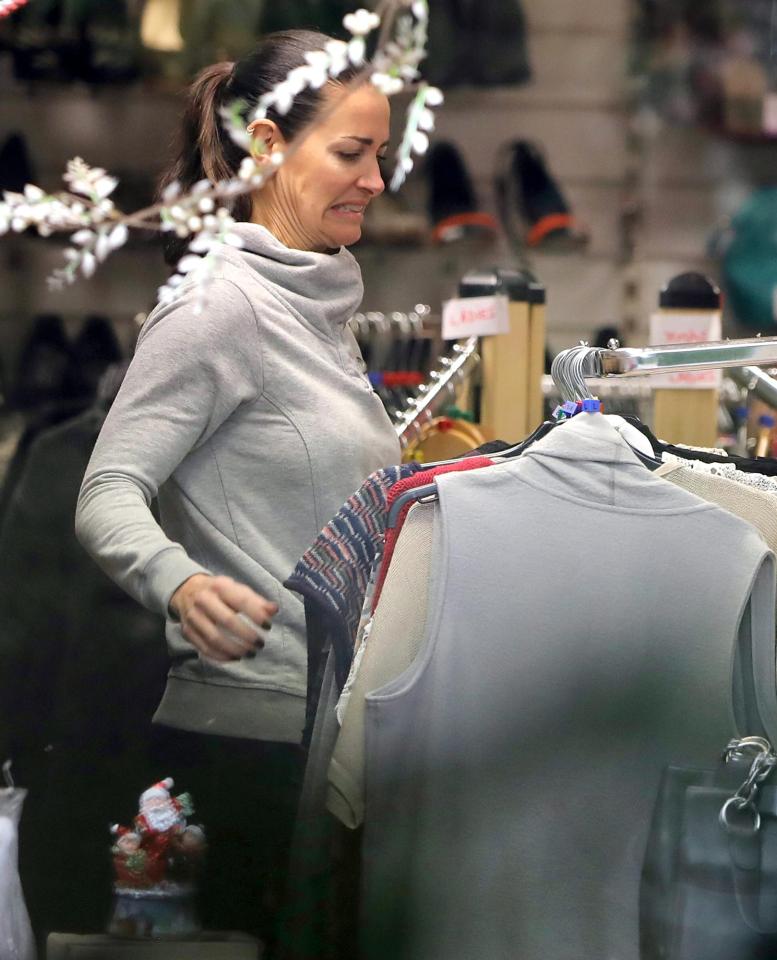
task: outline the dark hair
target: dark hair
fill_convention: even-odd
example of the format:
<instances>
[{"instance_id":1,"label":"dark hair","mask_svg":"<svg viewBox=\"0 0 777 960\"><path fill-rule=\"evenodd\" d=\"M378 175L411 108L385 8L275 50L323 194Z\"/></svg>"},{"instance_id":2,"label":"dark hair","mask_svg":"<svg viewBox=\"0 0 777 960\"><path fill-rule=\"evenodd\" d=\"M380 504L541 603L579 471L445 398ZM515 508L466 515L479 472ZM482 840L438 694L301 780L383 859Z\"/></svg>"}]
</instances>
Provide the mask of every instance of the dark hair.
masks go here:
<instances>
[{"instance_id":1,"label":"dark hair","mask_svg":"<svg viewBox=\"0 0 777 960\"><path fill-rule=\"evenodd\" d=\"M203 69L190 86L177 144L177 158L160 179L160 191L177 179L185 190L204 177L213 181L235 177L246 154L231 138L221 122L220 108L237 100L242 104L241 113L247 124L261 97L284 79L290 71L305 64L305 52L323 50L331 38L316 31L290 30L268 34L251 54L236 62L221 62ZM323 88L314 90L308 87L296 96L289 111L282 115L270 107L266 116L277 124L284 138L289 141L313 119L323 100ZM168 233L165 237L165 258L168 263L176 263L189 242ZM248 193L234 198L229 204L232 215L239 221L249 221L251 214L251 199ZM346 83L356 75L357 68L350 66L337 77L335 82Z\"/></svg>"}]
</instances>

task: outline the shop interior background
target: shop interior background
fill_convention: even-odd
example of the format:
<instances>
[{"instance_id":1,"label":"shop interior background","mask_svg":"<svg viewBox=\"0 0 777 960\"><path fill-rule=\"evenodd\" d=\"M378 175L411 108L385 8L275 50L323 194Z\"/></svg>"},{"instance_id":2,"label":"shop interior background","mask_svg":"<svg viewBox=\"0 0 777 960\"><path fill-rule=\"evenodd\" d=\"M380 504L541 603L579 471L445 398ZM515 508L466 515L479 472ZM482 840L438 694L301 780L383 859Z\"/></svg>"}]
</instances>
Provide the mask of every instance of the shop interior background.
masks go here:
<instances>
[{"instance_id":1,"label":"shop interior background","mask_svg":"<svg viewBox=\"0 0 777 960\"><path fill-rule=\"evenodd\" d=\"M719 279L727 224L753 190L777 180L777 133L725 123L745 98L751 116L777 87L772 0L670 3L666 0L522 0L531 78L520 86L449 86L433 138L453 142L463 155L483 209L495 211L494 172L500 145L519 138L536 142L575 215L591 233L588 245L573 252L518 251L505 240L483 246L431 243L431 223L419 240L401 244L364 241L354 249L365 274L364 310L408 311L417 303L429 303L435 313L466 270L481 265L515 263L522 255L547 290L548 347L553 354L604 326L616 326L629 346L643 344L660 287L676 273L697 269ZM116 200L123 208L148 203L169 150L184 84L204 61L239 55L248 41L244 25L294 26L318 16L326 28L337 22L336 4L289 5L289 24L281 23L280 4L270 16L260 3L202 3L209 18L194 52L165 53L145 48L137 35L138 3L85 3L79 6L99 61L90 68L55 52L67 37L56 25L58 3L36 0L0 24L0 143L14 133L23 137L35 183L57 190L67 159L77 155L121 178ZM155 239L136 239L101 266L94 277L61 292L48 291L44 278L61 264L62 241L28 236L5 237L0 247L0 357L6 383L12 381L20 351L37 315L59 313L73 336L86 315L97 312L110 318L126 350L137 333L136 318L150 310L166 271ZM421 161L397 200L406 211L425 217L428 188ZM746 335L754 326L727 311L726 334ZM394 128L399 131L404 103L394 103ZM432 4L431 18L445 16L445 4Z\"/></svg>"},{"instance_id":2,"label":"shop interior background","mask_svg":"<svg viewBox=\"0 0 777 960\"><path fill-rule=\"evenodd\" d=\"M546 289L548 353L554 353L614 326L627 346L644 345L661 286L685 270L706 273L728 293L724 259L734 217L759 189L765 205L777 183L777 14L772 0L483 0L468 7L495 15L520 2L530 77L524 83L500 86L444 83L445 104L437 110L433 141L454 143L466 162L482 210L497 214L494 175L502 145L519 139L535 143L590 241L564 251L504 238L434 243L428 205L429 183L423 157L385 216L415 217L414 239L388 242L376 220L354 252L364 271L364 311L411 311L417 303L431 306L431 324L466 272L478 267L527 265ZM7 755L11 724L27 748L27 823L21 846L26 898L35 917L55 930L74 922L99 930L109 893L107 825L94 819L98 808L119 820L130 817L145 774L144 739L164 682L166 664L158 620L108 584L74 539L72 513L94 433L64 457L54 455L40 495L36 529L21 551L2 555L0 610L24 609L34 646L27 649L22 676L0 641L0 761ZM34 0L0 23L0 189L18 188L19 176L50 190L61 189L66 162L76 155L120 178L114 199L123 210L136 210L153 201L156 179L167 163L186 85L201 65L245 53L262 31L303 25L333 30L352 4L322 0L80 0ZM107 318L126 357L167 273L158 238L135 236L87 278L59 292L48 289L45 278L63 264L64 237L43 239L30 232L0 237L0 389L4 404L13 394L26 343L41 315L60 319L73 342L91 315ZM188 46L165 51L145 46L138 27L146 7L197 13ZM777 283L777 217L753 232L754 285L769 292ZM106 872L51 889L42 862L77 872L73 838L93 844L83 860L106 863ZM736 314L726 295L723 331L729 337L774 333L772 313ZM22 426L18 412L4 409L0 427L0 469L8 467ZM118 766L101 779L108 796L99 799L82 787L105 768L106 758ZM393 108L394 145L401 132L407 98L398 97ZM431 26L450 13L446 2L431 0Z\"/></svg>"}]
</instances>

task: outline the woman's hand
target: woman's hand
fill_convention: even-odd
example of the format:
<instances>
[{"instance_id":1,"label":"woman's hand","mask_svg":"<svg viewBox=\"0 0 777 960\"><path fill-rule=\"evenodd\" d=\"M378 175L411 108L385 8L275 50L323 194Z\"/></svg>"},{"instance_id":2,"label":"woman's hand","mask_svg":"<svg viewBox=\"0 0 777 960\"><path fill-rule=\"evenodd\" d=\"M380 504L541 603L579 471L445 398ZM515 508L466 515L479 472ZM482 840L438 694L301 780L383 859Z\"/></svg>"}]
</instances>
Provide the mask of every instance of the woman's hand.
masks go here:
<instances>
[{"instance_id":1,"label":"woman's hand","mask_svg":"<svg viewBox=\"0 0 777 960\"><path fill-rule=\"evenodd\" d=\"M279 611L276 603L267 600L248 587L228 577L195 574L184 582L171 597L170 606L181 622L183 635L204 656L216 661L227 662L247 656L255 656L256 650L264 646L263 630L271 629L271 618Z\"/></svg>"}]
</instances>

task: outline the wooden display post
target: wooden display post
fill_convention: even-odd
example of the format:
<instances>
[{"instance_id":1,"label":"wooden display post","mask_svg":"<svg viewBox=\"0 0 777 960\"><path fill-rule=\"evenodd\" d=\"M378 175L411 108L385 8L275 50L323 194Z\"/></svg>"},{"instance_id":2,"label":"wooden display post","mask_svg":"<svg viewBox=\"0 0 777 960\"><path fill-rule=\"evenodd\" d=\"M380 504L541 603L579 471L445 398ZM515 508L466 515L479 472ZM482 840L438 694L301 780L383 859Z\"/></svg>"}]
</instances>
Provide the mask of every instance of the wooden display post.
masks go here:
<instances>
[{"instance_id":1,"label":"wooden display post","mask_svg":"<svg viewBox=\"0 0 777 960\"><path fill-rule=\"evenodd\" d=\"M543 410L542 383L545 351L544 288L529 273L506 269L466 274L459 284L460 298L507 295L509 303L510 331L504 334L483 337L481 341L481 380L480 427L486 436L518 443L542 421Z\"/></svg>"},{"instance_id":2,"label":"wooden display post","mask_svg":"<svg viewBox=\"0 0 777 960\"><path fill-rule=\"evenodd\" d=\"M542 388L542 381L546 371L545 363L546 357L546 332L545 305L546 295L544 286L528 274L524 274L527 278L527 292L530 316L529 320L530 326L529 351L530 355L528 393L528 420L527 431L531 433L544 419L544 398Z\"/></svg>"},{"instance_id":3,"label":"wooden display post","mask_svg":"<svg viewBox=\"0 0 777 960\"><path fill-rule=\"evenodd\" d=\"M667 374L668 386L657 385L654 394L653 430L657 437L668 442L705 447L717 446L719 390L714 384L718 371L701 371L687 374ZM659 310L651 323L651 341L653 345L667 342L666 329L676 324L677 333L671 337L671 342L704 342L721 339L720 291L708 278L698 273L686 273L673 278L660 293ZM671 385L680 382L682 386Z\"/></svg>"}]
</instances>

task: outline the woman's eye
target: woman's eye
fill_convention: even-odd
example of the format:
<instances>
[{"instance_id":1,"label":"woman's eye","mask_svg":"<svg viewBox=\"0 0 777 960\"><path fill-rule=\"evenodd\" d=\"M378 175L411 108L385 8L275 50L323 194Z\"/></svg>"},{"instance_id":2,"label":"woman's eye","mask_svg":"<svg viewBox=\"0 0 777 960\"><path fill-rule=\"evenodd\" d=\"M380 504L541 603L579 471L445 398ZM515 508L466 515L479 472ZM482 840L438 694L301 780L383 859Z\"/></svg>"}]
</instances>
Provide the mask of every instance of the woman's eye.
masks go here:
<instances>
[{"instance_id":1,"label":"woman's eye","mask_svg":"<svg viewBox=\"0 0 777 960\"><path fill-rule=\"evenodd\" d=\"M354 162L360 158L361 154L357 152L355 153L342 152L338 152L339 157L347 162Z\"/></svg>"}]
</instances>

